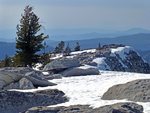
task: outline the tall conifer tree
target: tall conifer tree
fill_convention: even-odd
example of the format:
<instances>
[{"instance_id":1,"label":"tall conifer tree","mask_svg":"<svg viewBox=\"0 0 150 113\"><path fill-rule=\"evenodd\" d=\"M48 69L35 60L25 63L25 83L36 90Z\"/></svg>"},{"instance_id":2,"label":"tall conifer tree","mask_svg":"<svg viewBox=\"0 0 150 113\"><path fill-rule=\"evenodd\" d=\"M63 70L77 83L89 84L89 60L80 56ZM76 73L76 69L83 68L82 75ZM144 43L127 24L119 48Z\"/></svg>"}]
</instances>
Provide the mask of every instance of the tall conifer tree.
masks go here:
<instances>
[{"instance_id":1,"label":"tall conifer tree","mask_svg":"<svg viewBox=\"0 0 150 113\"><path fill-rule=\"evenodd\" d=\"M9 67L11 62L11 61L7 54L6 55L4 61L4 67Z\"/></svg>"},{"instance_id":2,"label":"tall conifer tree","mask_svg":"<svg viewBox=\"0 0 150 113\"><path fill-rule=\"evenodd\" d=\"M55 52L56 53L62 53L65 45L64 41L61 41L58 45L57 47L56 45Z\"/></svg>"},{"instance_id":3,"label":"tall conifer tree","mask_svg":"<svg viewBox=\"0 0 150 113\"><path fill-rule=\"evenodd\" d=\"M40 31L41 27L41 25L39 23L39 17L33 12L33 8L29 6L26 6L24 10L24 15L23 13L22 17L20 21L20 24L17 25L17 36L18 36L16 40L16 49L19 49L15 52L17 52L16 57L19 63L21 63L17 65L24 66L29 66L31 67L34 63L38 62L38 57L37 52L41 50L43 48L43 44L42 43L44 39L48 38L48 36L43 37L44 33L37 33Z\"/></svg>"},{"instance_id":4,"label":"tall conifer tree","mask_svg":"<svg viewBox=\"0 0 150 113\"><path fill-rule=\"evenodd\" d=\"M70 46L69 48L69 43L68 43L66 48L64 52L64 53L65 56L69 56L71 51Z\"/></svg>"},{"instance_id":5,"label":"tall conifer tree","mask_svg":"<svg viewBox=\"0 0 150 113\"><path fill-rule=\"evenodd\" d=\"M74 51L80 51L80 47L79 42L76 42L76 48L75 46Z\"/></svg>"}]
</instances>

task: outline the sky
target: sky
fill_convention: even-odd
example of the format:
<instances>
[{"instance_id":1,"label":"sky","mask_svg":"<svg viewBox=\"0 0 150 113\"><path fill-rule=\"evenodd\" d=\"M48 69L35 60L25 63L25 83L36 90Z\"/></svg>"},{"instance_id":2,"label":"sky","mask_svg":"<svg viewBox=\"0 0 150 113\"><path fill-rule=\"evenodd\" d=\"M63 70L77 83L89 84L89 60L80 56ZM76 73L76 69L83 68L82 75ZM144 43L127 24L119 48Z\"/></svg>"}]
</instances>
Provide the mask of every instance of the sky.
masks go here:
<instances>
[{"instance_id":1,"label":"sky","mask_svg":"<svg viewBox=\"0 0 150 113\"><path fill-rule=\"evenodd\" d=\"M150 0L0 0L0 26L3 26L3 29L12 29L18 24L20 19L23 12L24 7L27 5L33 6L34 8L34 12L40 17L40 21L42 25L48 29L69 28L90 28L111 29L126 29L135 27L150 28L150 24L148 24L150 19Z\"/></svg>"},{"instance_id":2,"label":"sky","mask_svg":"<svg viewBox=\"0 0 150 113\"><path fill-rule=\"evenodd\" d=\"M150 12L149 14L150 8L150 0L0 0L0 26L2 26L0 30L14 30L16 29L16 25L19 24L19 20L21 19L21 15L26 5L30 5L34 8L34 12L40 17L40 22L43 26L43 29L53 29L51 30L58 29L95 29L126 30L132 28L142 28L149 29L150 27Z\"/></svg>"}]
</instances>

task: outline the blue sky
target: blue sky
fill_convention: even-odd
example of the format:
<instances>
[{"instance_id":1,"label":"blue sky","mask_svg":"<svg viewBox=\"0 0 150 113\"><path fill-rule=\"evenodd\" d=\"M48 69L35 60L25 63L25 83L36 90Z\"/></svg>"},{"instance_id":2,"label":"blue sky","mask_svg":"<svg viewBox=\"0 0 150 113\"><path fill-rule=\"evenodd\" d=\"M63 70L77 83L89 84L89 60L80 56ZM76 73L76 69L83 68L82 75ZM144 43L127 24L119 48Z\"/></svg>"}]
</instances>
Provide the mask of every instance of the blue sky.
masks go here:
<instances>
[{"instance_id":1,"label":"blue sky","mask_svg":"<svg viewBox=\"0 0 150 113\"><path fill-rule=\"evenodd\" d=\"M34 7L34 12L40 17L40 21L44 28L49 29L62 29L60 28L66 29L83 28L104 29L110 29L123 30L132 28L137 27L149 29L150 27L150 12L149 14L150 8L150 0L0 0L0 23L1 29L15 29L16 26L19 22L20 17L21 19L21 13L23 13L23 10L25 6L29 4L30 5Z\"/></svg>"}]
</instances>

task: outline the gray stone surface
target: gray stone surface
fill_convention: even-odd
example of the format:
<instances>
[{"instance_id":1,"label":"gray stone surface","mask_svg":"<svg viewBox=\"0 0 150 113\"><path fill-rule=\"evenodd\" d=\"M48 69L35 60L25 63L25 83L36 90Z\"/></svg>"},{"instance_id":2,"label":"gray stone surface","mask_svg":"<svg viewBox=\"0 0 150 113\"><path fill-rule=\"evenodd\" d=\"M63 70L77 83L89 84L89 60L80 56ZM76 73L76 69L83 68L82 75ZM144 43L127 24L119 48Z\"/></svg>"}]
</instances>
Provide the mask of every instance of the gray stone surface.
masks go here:
<instances>
[{"instance_id":1,"label":"gray stone surface","mask_svg":"<svg viewBox=\"0 0 150 113\"><path fill-rule=\"evenodd\" d=\"M32 82L25 78L20 79L18 82L14 82L4 87L3 89L7 90L10 89L34 89L35 88L32 83Z\"/></svg>"},{"instance_id":2,"label":"gray stone surface","mask_svg":"<svg viewBox=\"0 0 150 113\"><path fill-rule=\"evenodd\" d=\"M0 89L9 84L17 81L21 79L22 76L19 74L14 73L14 72L0 71Z\"/></svg>"},{"instance_id":3,"label":"gray stone surface","mask_svg":"<svg viewBox=\"0 0 150 113\"><path fill-rule=\"evenodd\" d=\"M140 105L133 103L116 103L118 104L109 105L101 107L94 109L93 109L87 105L78 105L66 107L37 107L31 108L27 111L23 113L143 113L143 107Z\"/></svg>"},{"instance_id":4,"label":"gray stone surface","mask_svg":"<svg viewBox=\"0 0 150 113\"><path fill-rule=\"evenodd\" d=\"M79 67L74 67L76 68L72 68L68 69L61 73L62 75L66 77L73 76L80 76L93 75L99 75L99 70L96 68L89 68L83 69Z\"/></svg>"},{"instance_id":5,"label":"gray stone surface","mask_svg":"<svg viewBox=\"0 0 150 113\"><path fill-rule=\"evenodd\" d=\"M57 85L53 83L48 81L49 80L43 79L39 79L38 77L38 79L34 77L30 76L25 76L26 79L30 80L35 87L43 87Z\"/></svg>"},{"instance_id":6,"label":"gray stone surface","mask_svg":"<svg viewBox=\"0 0 150 113\"><path fill-rule=\"evenodd\" d=\"M150 65L142 59L139 55L134 49L128 48L127 47L125 48L130 50L128 51L122 51L121 54L116 53L112 55L111 53L111 49L116 49L119 47L125 47L124 45L118 44L112 44L108 45L105 45L99 50L94 51L96 52L84 52L77 54L74 55L73 58L68 58L64 56L63 58L56 59L48 64L44 67L44 71L49 71L53 74L55 74L70 68L75 67L79 67L79 65L85 65L85 64L97 67L97 63L93 62L94 59L103 57L104 59L105 57L104 61L107 66L105 67L110 67L103 70L107 70L116 71L131 72L146 73L150 73ZM99 67L101 70L100 66L103 67L103 66L98 64L99 66ZM125 58L122 58L122 54L123 54Z\"/></svg>"},{"instance_id":7,"label":"gray stone surface","mask_svg":"<svg viewBox=\"0 0 150 113\"><path fill-rule=\"evenodd\" d=\"M42 87L56 85L56 84L49 82L45 77L42 72L38 71L36 71L30 68L22 67L16 68L18 67L9 67L5 68L1 68L0 71L0 89L25 89L23 88L27 89L31 88L31 89L35 87ZM24 78L28 79L28 83L27 80L20 81L20 79L21 79ZM34 85L32 86L31 84L32 84ZM29 82L33 82L31 83Z\"/></svg>"},{"instance_id":8,"label":"gray stone surface","mask_svg":"<svg viewBox=\"0 0 150 113\"><path fill-rule=\"evenodd\" d=\"M34 71L32 71L25 73L25 76L29 76L39 79L45 79L45 77L43 73L42 72L33 70Z\"/></svg>"},{"instance_id":9,"label":"gray stone surface","mask_svg":"<svg viewBox=\"0 0 150 113\"><path fill-rule=\"evenodd\" d=\"M96 51L97 52L88 52L88 53L86 52L77 54L74 58L79 60L80 64L83 65L87 64L88 65L96 66L96 63L92 62L94 60L92 59L103 57L106 59L104 60L107 66L111 68L108 70L115 71L131 72L146 73L150 73L150 65L141 58L137 52L132 49L129 50L129 53L125 52L123 53L125 57L125 59L122 59L120 55L116 53L116 55L115 53L113 57L111 54L111 50L112 48L125 47L124 45L111 44L109 45L104 45L101 49ZM103 69L106 70L108 69Z\"/></svg>"},{"instance_id":10,"label":"gray stone surface","mask_svg":"<svg viewBox=\"0 0 150 113\"><path fill-rule=\"evenodd\" d=\"M25 78L23 78L19 81L19 85L21 89L34 89L34 87L32 83L32 82Z\"/></svg>"},{"instance_id":11,"label":"gray stone surface","mask_svg":"<svg viewBox=\"0 0 150 113\"><path fill-rule=\"evenodd\" d=\"M52 83L47 80L46 79L43 74L42 72L34 71L26 73L24 77L32 82L32 84L36 87L43 87L55 85L57 84Z\"/></svg>"},{"instance_id":12,"label":"gray stone surface","mask_svg":"<svg viewBox=\"0 0 150 113\"><path fill-rule=\"evenodd\" d=\"M17 113L25 111L30 108L32 107L41 106L45 106L57 104L62 103L67 101L67 99L68 98L64 97L64 93L63 92L56 89L52 89L50 90L38 91L31 93L33 92L25 92L9 91L0 91L0 112L3 113Z\"/></svg>"},{"instance_id":13,"label":"gray stone surface","mask_svg":"<svg viewBox=\"0 0 150 113\"><path fill-rule=\"evenodd\" d=\"M0 72L2 71L11 72L17 73L23 75L27 73L28 72L36 71L31 68L25 67L4 67L6 68L2 68L1 67Z\"/></svg>"},{"instance_id":14,"label":"gray stone surface","mask_svg":"<svg viewBox=\"0 0 150 113\"><path fill-rule=\"evenodd\" d=\"M50 80L55 79L60 79L64 76L61 74L54 74L46 76L46 79Z\"/></svg>"},{"instance_id":15,"label":"gray stone surface","mask_svg":"<svg viewBox=\"0 0 150 113\"><path fill-rule=\"evenodd\" d=\"M137 80L133 81L123 84L116 85L111 87L112 88L109 88L107 92L105 92L102 98L102 99L107 100L113 100L118 99L116 100L123 99L127 99L132 101L145 102L150 102L150 79L140 79L142 80Z\"/></svg>"},{"instance_id":16,"label":"gray stone surface","mask_svg":"<svg viewBox=\"0 0 150 113\"><path fill-rule=\"evenodd\" d=\"M80 66L80 64L78 60L76 59L68 59L65 58L61 59L57 59L52 61L45 66L43 70L45 71L58 70L66 69L74 67Z\"/></svg>"}]
</instances>

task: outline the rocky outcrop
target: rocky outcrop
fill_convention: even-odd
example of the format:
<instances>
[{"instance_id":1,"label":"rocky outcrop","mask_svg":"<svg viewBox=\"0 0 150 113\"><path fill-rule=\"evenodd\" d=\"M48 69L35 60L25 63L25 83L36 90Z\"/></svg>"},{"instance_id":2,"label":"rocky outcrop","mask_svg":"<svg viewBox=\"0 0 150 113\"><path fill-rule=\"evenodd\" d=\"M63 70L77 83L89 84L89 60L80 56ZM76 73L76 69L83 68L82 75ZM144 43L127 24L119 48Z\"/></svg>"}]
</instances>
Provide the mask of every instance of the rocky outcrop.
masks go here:
<instances>
[{"instance_id":1,"label":"rocky outcrop","mask_svg":"<svg viewBox=\"0 0 150 113\"><path fill-rule=\"evenodd\" d=\"M46 76L47 81L48 80L56 79L60 79L64 76L61 74L54 74Z\"/></svg>"},{"instance_id":2,"label":"rocky outcrop","mask_svg":"<svg viewBox=\"0 0 150 113\"><path fill-rule=\"evenodd\" d=\"M137 80L129 82L125 84L121 84L113 86L110 88L109 88L107 92L105 92L102 98L102 99L107 100L113 100L118 99L116 100L123 99L127 99L132 101L145 102L150 102L150 79L144 79L140 80Z\"/></svg>"},{"instance_id":3,"label":"rocky outcrop","mask_svg":"<svg viewBox=\"0 0 150 113\"><path fill-rule=\"evenodd\" d=\"M67 99L68 98L64 97L64 93L61 91L54 89L50 89L52 90L47 90L32 92L25 92L9 91L0 91L0 109L1 113L17 113L25 111L30 108L32 107L41 106L45 106L57 104L64 102L68 101L67 100Z\"/></svg>"},{"instance_id":4,"label":"rocky outcrop","mask_svg":"<svg viewBox=\"0 0 150 113\"><path fill-rule=\"evenodd\" d=\"M7 90L10 89L34 89L35 88L31 81L25 78L23 78L18 81L19 82L14 82L4 87L3 89Z\"/></svg>"},{"instance_id":5,"label":"rocky outcrop","mask_svg":"<svg viewBox=\"0 0 150 113\"><path fill-rule=\"evenodd\" d=\"M62 58L64 59L60 59L54 60L46 65L43 70L46 71L56 70L57 71L66 69L74 67L80 66L80 64L78 60L76 59L70 59Z\"/></svg>"},{"instance_id":6,"label":"rocky outcrop","mask_svg":"<svg viewBox=\"0 0 150 113\"><path fill-rule=\"evenodd\" d=\"M99 50L94 51L96 52L85 52L77 54L74 55L74 58L79 60L80 64L83 65L87 64L88 65L94 66L102 70L120 71L127 72L131 72L146 73L150 73L150 65L145 61L142 58L132 47L128 46L113 44L109 44L111 45L105 45ZM95 63L95 59L97 59L97 58L102 59L96 62ZM103 63L102 61L103 59Z\"/></svg>"},{"instance_id":7,"label":"rocky outcrop","mask_svg":"<svg viewBox=\"0 0 150 113\"><path fill-rule=\"evenodd\" d=\"M34 71L32 71L25 73L25 77L28 76L33 77L37 79L45 79L45 77L43 73L42 72L33 70Z\"/></svg>"},{"instance_id":8,"label":"rocky outcrop","mask_svg":"<svg viewBox=\"0 0 150 113\"><path fill-rule=\"evenodd\" d=\"M68 69L61 73L62 75L66 77L73 76L79 76L92 75L99 75L99 70L96 68L88 67L90 68L84 68L84 65L82 69L82 65L81 67L77 67Z\"/></svg>"},{"instance_id":9,"label":"rocky outcrop","mask_svg":"<svg viewBox=\"0 0 150 113\"><path fill-rule=\"evenodd\" d=\"M0 89L9 84L17 81L21 79L22 76L19 74L14 73L14 72L0 71Z\"/></svg>"},{"instance_id":10,"label":"rocky outcrop","mask_svg":"<svg viewBox=\"0 0 150 113\"><path fill-rule=\"evenodd\" d=\"M130 70L130 72L135 72L146 73L150 73L150 67L148 63L142 59L143 58L139 56L135 51L131 50L130 49L129 53L125 53L127 57L126 60L123 61L123 62Z\"/></svg>"},{"instance_id":11,"label":"rocky outcrop","mask_svg":"<svg viewBox=\"0 0 150 113\"><path fill-rule=\"evenodd\" d=\"M45 79L44 75L40 72L39 71L40 74L35 73L37 74L34 73L36 72L28 72L30 73L26 73L25 76L26 79L30 80L35 87L43 87L57 85L53 83L52 83Z\"/></svg>"},{"instance_id":12,"label":"rocky outcrop","mask_svg":"<svg viewBox=\"0 0 150 113\"><path fill-rule=\"evenodd\" d=\"M12 72L17 73L23 75L27 73L28 72L30 72L35 71L31 68L25 67L6 67L4 68L0 68L0 72L4 71L5 72Z\"/></svg>"},{"instance_id":13,"label":"rocky outcrop","mask_svg":"<svg viewBox=\"0 0 150 113\"><path fill-rule=\"evenodd\" d=\"M80 63L80 65L89 65L94 66L98 68L104 70L118 71L131 72L148 73L150 73L150 67L148 63L144 61L138 53L131 47L123 45L115 44L111 44L109 45L105 45L101 48L98 50L93 51L93 48L90 53L90 50L79 51L81 52L79 52L74 54L74 52L70 54L73 55L69 58L64 56L63 58L55 59L54 62L56 62L56 65L58 60L59 62L64 59L71 60L78 59L78 60ZM94 62L95 58L96 59L99 58L104 59L103 63L101 62ZM106 68L102 68L104 67L104 63ZM52 64L50 65L55 65L53 64ZM98 64L98 67L97 66Z\"/></svg>"},{"instance_id":14,"label":"rocky outcrop","mask_svg":"<svg viewBox=\"0 0 150 113\"><path fill-rule=\"evenodd\" d=\"M31 108L27 111L23 113L143 113L143 107L140 105L133 103L116 103L118 104L109 105L94 109L93 109L87 105L78 105L66 107L37 107Z\"/></svg>"},{"instance_id":15,"label":"rocky outcrop","mask_svg":"<svg viewBox=\"0 0 150 113\"><path fill-rule=\"evenodd\" d=\"M91 49L77 52L72 52L68 58L68 56L64 56L57 59L56 57L52 62L51 62L45 66L43 70L45 71L49 71L52 74L56 74L63 71L67 69L72 69L70 68L78 67L82 65L87 65L94 66L99 69L102 70L118 71L129 72L148 73L150 73L150 65L145 61L141 58L141 57L132 47L123 45L111 44L109 45L104 45L103 47L98 50ZM98 61L94 59L99 59Z\"/></svg>"},{"instance_id":16,"label":"rocky outcrop","mask_svg":"<svg viewBox=\"0 0 150 113\"><path fill-rule=\"evenodd\" d=\"M56 85L56 84L49 82L42 73L43 72L32 70L34 69L22 67L21 68L13 67L8 67L6 68L1 68L0 71L0 89L28 89L32 88L30 89L37 87L42 87Z\"/></svg>"},{"instance_id":17,"label":"rocky outcrop","mask_svg":"<svg viewBox=\"0 0 150 113\"><path fill-rule=\"evenodd\" d=\"M135 51L129 48L129 51L127 52L121 53L121 51L113 54L114 55L109 56L108 58L107 56L105 61L109 66L112 71L120 71L118 70L122 71L133 72L146 73L150 73L150 68L149 64L144 61ZM124 57L126 58L121 58Z\"/></svg>"}]
</instances>

